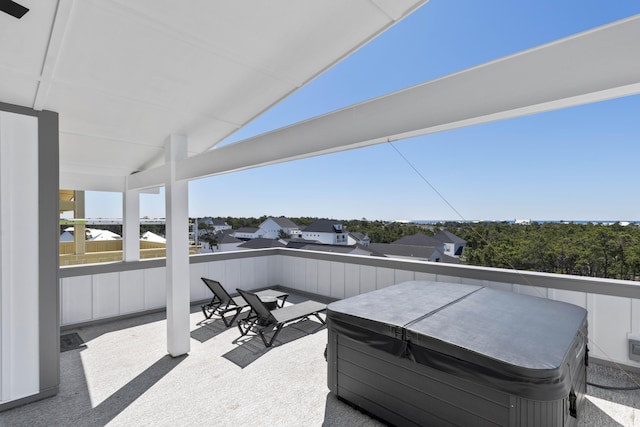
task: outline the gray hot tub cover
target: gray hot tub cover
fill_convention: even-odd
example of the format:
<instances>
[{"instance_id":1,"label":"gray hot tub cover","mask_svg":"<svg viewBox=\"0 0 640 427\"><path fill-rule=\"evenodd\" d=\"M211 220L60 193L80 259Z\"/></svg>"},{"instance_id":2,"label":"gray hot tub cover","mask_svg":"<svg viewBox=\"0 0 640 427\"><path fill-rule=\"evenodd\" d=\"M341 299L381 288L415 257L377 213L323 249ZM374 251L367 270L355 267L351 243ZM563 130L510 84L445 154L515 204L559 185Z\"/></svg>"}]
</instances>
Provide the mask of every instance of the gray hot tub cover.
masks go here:
<instances>
[{"instance_id":1,"label":"gray hot tub cover","mask_svg":"<svg viewBox=\"0 0 640 427\"><path fill-rule=\"evenodd\" d=\"M339 333L378 349L465 379L526 398L547 401L567 397L571 388L572 361L586 342L587 313L585 309L571 304L477 286L438 282L411 281L332 303L328 306L327 317L330 327Z\"/></svg>"}]
</instances>

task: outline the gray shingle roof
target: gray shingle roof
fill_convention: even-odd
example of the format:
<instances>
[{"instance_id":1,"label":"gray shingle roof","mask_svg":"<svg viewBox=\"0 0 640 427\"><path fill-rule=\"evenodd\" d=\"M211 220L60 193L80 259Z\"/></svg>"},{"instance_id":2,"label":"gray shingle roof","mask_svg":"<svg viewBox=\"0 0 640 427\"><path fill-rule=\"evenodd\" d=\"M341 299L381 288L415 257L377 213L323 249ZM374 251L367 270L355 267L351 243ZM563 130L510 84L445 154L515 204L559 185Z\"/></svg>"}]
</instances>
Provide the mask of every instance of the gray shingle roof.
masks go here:
<instances>
[{"instance_id":1,"label":"gray shingle roof","mask_svg":"<svg viewBox=\"0 0 640 427\"><path fill-rule=\"evenodd\" d=\"M364 234L360 232L349 232L349 236L350 235L354 238L361 241L362 240L366 237L369 237Z\"/></svg>"},{"instance_id":2,"label":"gray shingle roof","mask_svg":"<svg viewBox=\"0 0 640 427\"><path fill-rule=\"evenodd\" d=\"M341 253L348 254L358 250L366 251L372 254L374 252L360 245L354 245L350 246L342 245L316 244L310 243L298 248L298 249L324 252Z\"/></svg>"},{"instance_id":3,"label":"gray shingle roof","mask_svg":"<svg viewBox=\"0 0 640 427\"><path fill-rule=\"evenodd\" d=\"M281 242L275 239L261 238L258 238L249 240L242 244L238 246L239 248L250 249L257 249L277 247L283 247L286 245Z\"/></svg>"},{"instance_id":4,"label":"gray shingle roof","mask_svg":"<svg viewBox=\"0 0 640 427\"><path fill-rule=\"evenodd\" d=\"M285 217L279 217L277 218L271 217L272 220L281 227L290 229L291 228L300 228L296 224L289 219Z\"/></svg>"},{"instance_id":5,"label":"gray shingle roof","mask_svg":"<svg viewBox=\"0 0 640 427\"><path fill-rule=\"evenodd\" d=\"M254 233L258 231L259 229L260 228L250 227L243 227L238 229L237 228L236 232L243 233Z\"/></svg>"},{"instance_id":6,"label":"gray shingle roof","mask_svg":"<svg viewBox=\"0 0 640 427\"><path fill-rule=\"evenodd\" d=\"M447 231L440 231L433 237L436 239L444 243L464 244L468 243L463 239Z\"/></svg>"},{"instance_id":7,"label":"gray shingle roof","mask_svg":"<svg viewBox=\"0 0 640 427\"><path fill-rule=\"evenodd\" d=\"M421 233L419 233L412 235L403 237L391 243L403 245L421 246L442 247L443 242L434 238Z\"/></svg>"},{"instance_id":8,"label":"gray shingle roof","mask_svg":"<svg viewBox=\"0 0 640 427\"><path fill-rule=\"evenodd\" d=\"M238 243L243 242L243 240L238 239L228 234L224 234L226 235L223 235L222 239L219 239L219 243L221 244Z\"/></svg>"},{"instance_id":9,"label":"gray shingle roof","mask_svg":"<svg viewBox=\"0 0 640 427\"><path fill-rule=\"evenodd\" d=\"M303 232L318 232L331 233L335 233L334 225L339 224L342 222L334 220L321 219L316 221L304 228Z\"/></svg>"}]
</instances>

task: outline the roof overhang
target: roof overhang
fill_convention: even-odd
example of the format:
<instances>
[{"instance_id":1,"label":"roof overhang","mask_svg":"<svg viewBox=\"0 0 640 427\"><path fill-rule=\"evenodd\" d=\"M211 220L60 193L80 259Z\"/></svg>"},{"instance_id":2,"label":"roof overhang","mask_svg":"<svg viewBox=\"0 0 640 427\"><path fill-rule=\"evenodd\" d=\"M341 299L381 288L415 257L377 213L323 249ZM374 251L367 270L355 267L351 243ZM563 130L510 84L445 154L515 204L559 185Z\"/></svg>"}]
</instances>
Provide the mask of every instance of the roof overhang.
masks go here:
<instances>
[{"instance_id":1,"label":"roof overhang","mask_svg":"<svg viewBox=\"0 0 640 427\"><path fill-rule=\"evenodd\" d=\"M428 0L334 0L312 1L286 0L209 1L123 0L20 0L30 10L21 20L0 12L0 91L2 102L59 113L61 184L63 188L123 191L129 174L164 164L165 139L170 135L185 135L190 156L205 152L281 100L409 14Z\"/></svg>"}]
</instances>

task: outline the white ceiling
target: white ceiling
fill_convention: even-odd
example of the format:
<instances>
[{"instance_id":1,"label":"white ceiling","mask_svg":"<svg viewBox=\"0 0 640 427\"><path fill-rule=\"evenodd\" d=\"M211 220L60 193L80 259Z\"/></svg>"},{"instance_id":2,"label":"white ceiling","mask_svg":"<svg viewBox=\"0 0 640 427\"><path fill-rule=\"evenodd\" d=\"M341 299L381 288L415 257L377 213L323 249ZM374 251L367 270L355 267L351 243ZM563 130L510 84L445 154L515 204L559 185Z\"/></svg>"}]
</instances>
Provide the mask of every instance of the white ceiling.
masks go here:
<instances>
[{"instance_id":1,"label":"white ceiling","mask_svg":"<svg viewBox=\"0 0 640 427\"><path fill-rule=\"evenodd\" d=\"M170 134L187 136L189 156L212 148L227 136L404 17L427 0L324 0L320 1L274 0L215 1L211 0L176 1L172 0L17 0L31 10L20 20L0 12L0 101L59 113L61 185L93 182L94 189L123 189L126 175L162 164L164 143Z\"/></svg>"},{"instance_id":2,"label":"white ceiling","mask_svg":"<svg viewBox=\"0 0 640 427\"><path fill-rule=\"evenodd\" d=\"M0 101L60 113L60 183L63 188L119 191L157 187L168 177L163 163L165 142L170 135L184 135L188 142L188 158L176 164L176 179L191 179L384 142L397 139L612 98L640 93L640 15L460 72L243 141L211 149L223 139L426 2L422 0L245 0L241 1L201 0L18 0L31 9L20 21L0 12Z\"/></svg>"}]
</instances>

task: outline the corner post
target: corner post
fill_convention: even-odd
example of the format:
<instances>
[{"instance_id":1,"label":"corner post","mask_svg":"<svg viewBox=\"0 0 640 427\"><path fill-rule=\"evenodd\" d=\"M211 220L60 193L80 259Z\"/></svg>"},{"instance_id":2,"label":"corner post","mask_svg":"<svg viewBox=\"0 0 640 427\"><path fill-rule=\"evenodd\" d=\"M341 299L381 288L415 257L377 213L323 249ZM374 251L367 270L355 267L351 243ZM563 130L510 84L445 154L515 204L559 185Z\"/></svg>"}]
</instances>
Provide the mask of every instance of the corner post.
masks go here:
<instances>
[{"instance_id":1,"label":"corner post","mask_svg":"<svg viewBox=\"0 0 640 427\"><path fill-rule=\"evenodd\" d=\"M167 287L167 341L168 351L171 356L175 357L188 353L190 349L190 288L188 222L188 180L176 180L176 163L187 157L187 140L185 136L177 135L171 135L167 141L165 148L165 158L168 169L165 192L166 210L166 227L167 247L166 251Z\"/></svg>"}]
</instances>

